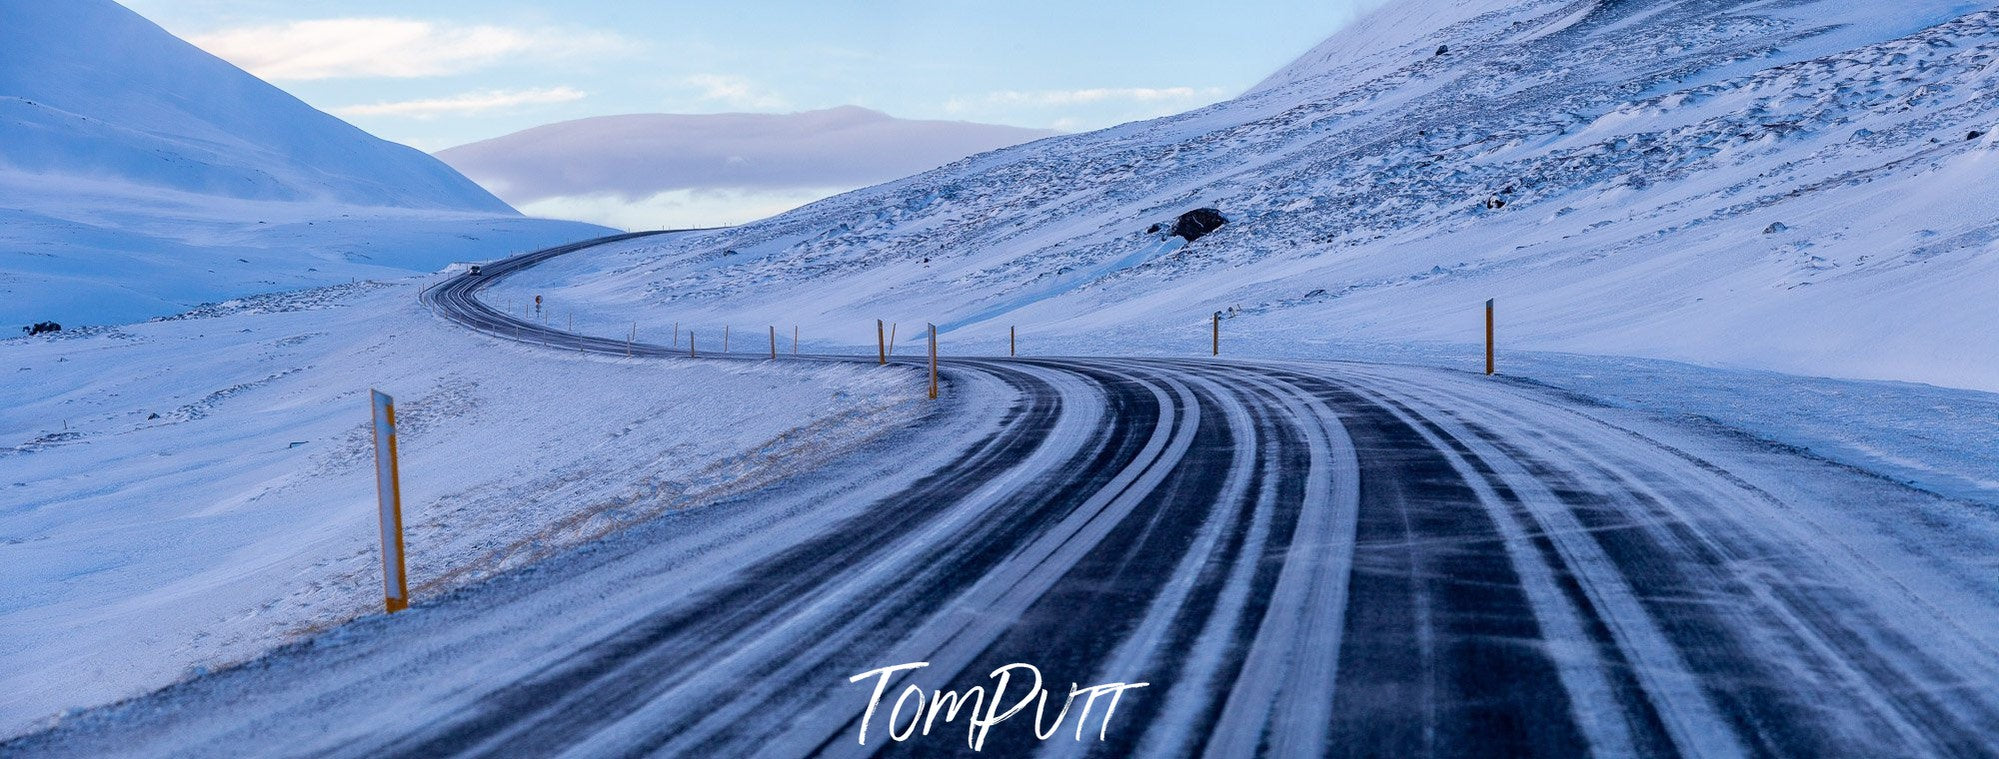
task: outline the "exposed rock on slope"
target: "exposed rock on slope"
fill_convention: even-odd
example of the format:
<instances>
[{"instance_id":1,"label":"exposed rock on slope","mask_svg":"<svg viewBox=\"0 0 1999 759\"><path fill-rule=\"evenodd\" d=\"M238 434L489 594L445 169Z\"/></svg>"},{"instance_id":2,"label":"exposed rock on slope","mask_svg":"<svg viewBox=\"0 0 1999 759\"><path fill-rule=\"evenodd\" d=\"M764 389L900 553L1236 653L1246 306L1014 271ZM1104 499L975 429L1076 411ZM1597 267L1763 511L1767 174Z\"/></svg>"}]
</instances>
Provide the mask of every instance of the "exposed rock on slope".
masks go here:
<instances>
[{"instance_id":1,"label":"exposed rock on slope","mask_svg":"<svg viewBox=\"0 0 1999 759\"><path fill-rule=\"evenodd\" d=\"M1181 238L1190 243L1220 228L1229 221L1217 209L1211 208L1201 208L1179 215L1172 228L1172 234Z\"/></svg>"}]
</instances>

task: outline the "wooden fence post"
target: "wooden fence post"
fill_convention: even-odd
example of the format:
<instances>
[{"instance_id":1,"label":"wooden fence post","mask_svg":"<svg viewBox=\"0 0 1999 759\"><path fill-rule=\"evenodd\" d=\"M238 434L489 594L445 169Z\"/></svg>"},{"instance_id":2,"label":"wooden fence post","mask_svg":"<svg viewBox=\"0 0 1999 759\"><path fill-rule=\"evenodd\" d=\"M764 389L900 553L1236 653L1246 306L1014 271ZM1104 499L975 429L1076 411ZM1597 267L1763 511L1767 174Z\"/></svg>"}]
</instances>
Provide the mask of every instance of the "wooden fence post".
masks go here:
<instances>
[{"instance_id":1,"label":"wooden fence post","mask_svg":"<svg viewBox=\"0 0 1999 759\"><path fill-rule=\"evenodd\" d=\"M882 365L886 365L886 340L883 321L879 319L877 321L878 345L878 364Z\"/></svg>"},{"instance_id":2,"label":"wooden fence post","mask_svg":"<svg viewBox=\"0 0 1999 759\"><path fill-rule=\"evenodd\" d=\"M1496 370L1495 361L1495 354L1494 299L1488 299L1485 304L1485 336L1486 340L1485 359L1485 374L1489 376L1494 375Z\"/></svg>"},{"instance_id":3,"label":"wooden fence post","mask_svg":"<svg viewBox=\"0 0 1999 759\"><path fill-rule=\"evenodd\" d=\"M1212 355L1219 356L1219 324L1221 312L1216 310L1212 317Z\"/></svg>"},{"instance_id":4,"label":"wooden fence post","mask_svg":"<svg viewBox=\"0 0 1999 759\"><path fill-rule=\"evenodd\" d=\"M1010 325L1009 332L1009 353L1010 357L1017 356L1017 336L1016 327Z\"/></svg>"},{"instance_id":5,"label":"wooden fence post","mask_svg":"<svg viewBox=\"0 0 1999 759\"><path fill-rule=\"evenodd\" d=\"M774 325L769 325L769 338L770 356L771 360L777 359L777 345Z\"/></svg>"},{"instance_id":6,"label":"wooden fence post","mask_svg":"<svg viewBox=\"0 0 1999 759\"><path fill-rule=\"evenodd\" d=\"M938 395L937 348L937 340L936 327L931 323L928 327L929 337L929 389L928 394L930 399L936 399Z\"/></svg>"}]
</instances>

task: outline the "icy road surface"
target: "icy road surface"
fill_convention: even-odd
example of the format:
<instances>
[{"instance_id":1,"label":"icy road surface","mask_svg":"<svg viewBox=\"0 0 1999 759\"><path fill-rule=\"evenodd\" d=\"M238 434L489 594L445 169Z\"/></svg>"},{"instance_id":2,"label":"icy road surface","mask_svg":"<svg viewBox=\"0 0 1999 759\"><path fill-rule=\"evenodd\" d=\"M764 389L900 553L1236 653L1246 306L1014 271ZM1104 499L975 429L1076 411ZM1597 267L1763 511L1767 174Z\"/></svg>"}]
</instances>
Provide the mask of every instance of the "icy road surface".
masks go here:
<instances>
[{"instance_id":1,"label":"icy road surface","mask_svg":"<svg viewBox=\"0 0 1999 759\"><path fill-rule=\"evenodd\" d=\"M984 753L1113 756L1524 755L1999 756L1999 666L1993 601L1912 546L1861 530L1855 511L1910 509L1919 494L1851 470L1602 408L1526 385L1447 371L1364 364L1041 358L948 360L941 412L841 464L721 505L670 515L609 540L392 617L371 617L262 660L81 717L9 745L5 753L67 755L590 756L775 756L969 753L966 714L898 743L888 738L889 709L903 683L965 691L1002 665L1031 662L1046 676L1052 720L1068 683L1148 682L1125 694L1100 743L1101 703L1078 743L1071 720L1049 741L1036 740L1032 709L991 729ZM626 351L625 343L497 322L463 278L434 292L443 309L481 329L573 350ZM872 684L849 676L909 661L930 666L900 675L861 739Z\"/></svg>"}]
</instances>

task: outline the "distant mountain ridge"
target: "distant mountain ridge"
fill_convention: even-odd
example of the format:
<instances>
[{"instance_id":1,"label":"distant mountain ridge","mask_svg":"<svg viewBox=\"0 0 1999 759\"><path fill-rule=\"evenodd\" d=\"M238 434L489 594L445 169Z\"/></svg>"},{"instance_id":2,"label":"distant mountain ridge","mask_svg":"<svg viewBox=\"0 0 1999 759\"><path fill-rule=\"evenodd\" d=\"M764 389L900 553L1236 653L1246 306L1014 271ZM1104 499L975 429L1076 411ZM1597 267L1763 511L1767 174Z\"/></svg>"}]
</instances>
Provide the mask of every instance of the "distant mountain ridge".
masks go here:
<instances>
[{"instance_id":1,"label":"distant mountain ridge","mask_svg":"<svg viewBox=\"0 0 1999 759\"><path fill-rule=\"evenodd\" d=\"M965 122L903 119L853 105L798 113L636 114L594 117L546 125L438 152L437 156L518 207L559 198L597 197L612 203L641 201L662 193L687 192L778 193L808 191L828 192L857 188L928 170L967 156L1056 135L1055 131Z\"/></svg>"},{"instance_id":2,"label":"distant mountain ridge","mask_svg":"<svg viewBox=\"0 0 1999 759\"><path fill-rule=\"evenodd\" d=\"M865 185L920 172L973 154L1059 134L1053 131L965 122L900 119L858 106L786 114L738 113L696 115L638 114L595 117L551 124L438 152L438 157L519 204L562 195L609 192L637 198L664 190L694 188Z\"/></svg>"}]
</instances>

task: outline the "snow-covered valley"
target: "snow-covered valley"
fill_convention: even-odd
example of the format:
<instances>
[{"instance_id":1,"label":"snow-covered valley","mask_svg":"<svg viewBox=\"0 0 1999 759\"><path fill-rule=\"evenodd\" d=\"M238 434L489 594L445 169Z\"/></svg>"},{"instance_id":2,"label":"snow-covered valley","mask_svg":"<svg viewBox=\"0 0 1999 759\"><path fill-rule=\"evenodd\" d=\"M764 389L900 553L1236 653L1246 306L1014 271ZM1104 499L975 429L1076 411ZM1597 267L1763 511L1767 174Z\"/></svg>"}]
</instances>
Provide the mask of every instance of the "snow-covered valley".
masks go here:
<instances>
[{"instance_id":1,"label":"snow-covered valley","mask_svg":"<svg viewBox=\"0 0 1999 759\"><path fill-rule=\"evenodd\" d=\"M1991 2L1806 0L1406 0L1386 5L1236 99L1190 113L1001 149L738 227L672 233L586 247L516 270L494 259L600 235L602 227L526 218L427 155L370 137L187 45L106 0L1 5L0 126L0 321L65 320L63 331L0 343L0 755L447 754L872 755L848 678L868 667L922 660L932 689L1027 659L1077 682L1145 681L1110 744L1028 743L1021 724L992 753L1518 755L1985 755L1999 745L1999 441L1999 199L1999 12ZM382 616L368 389L395 395L413 609ZM940 328L944 395L930 401L918 367L927 322ZM1498 301L1499 377L1478 376L1485 301ZM1190 242L1175 217L1206 207L1227 222ZM878 318L896 335L890 367L874 366Z\"/></svg>"}]
</instances>

